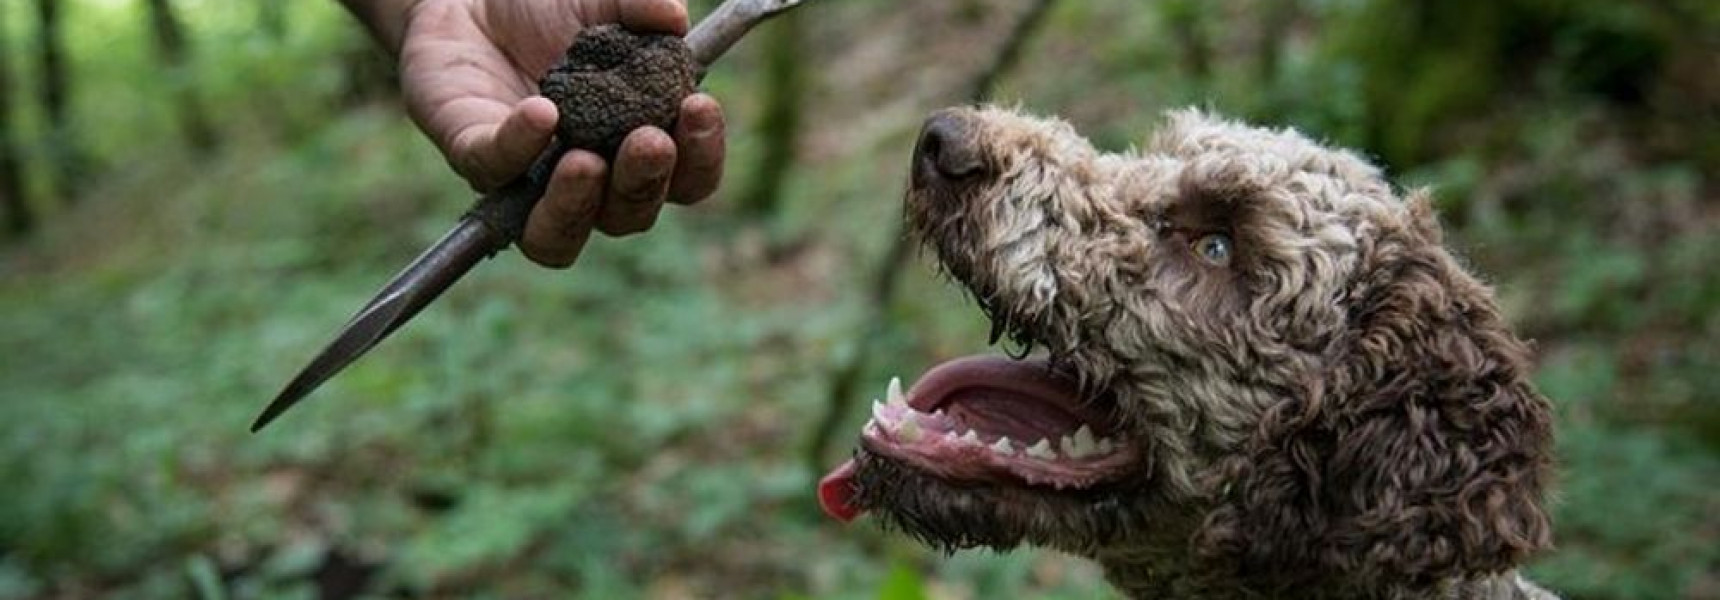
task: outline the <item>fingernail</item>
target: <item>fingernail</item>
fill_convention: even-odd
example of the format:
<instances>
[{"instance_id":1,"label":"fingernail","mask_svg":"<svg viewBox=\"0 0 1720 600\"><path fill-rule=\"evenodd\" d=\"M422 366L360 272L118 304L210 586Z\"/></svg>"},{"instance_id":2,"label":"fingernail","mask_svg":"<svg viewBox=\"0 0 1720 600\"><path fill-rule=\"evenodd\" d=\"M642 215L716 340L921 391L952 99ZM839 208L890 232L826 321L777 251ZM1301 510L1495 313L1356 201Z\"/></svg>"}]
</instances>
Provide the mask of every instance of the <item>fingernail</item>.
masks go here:
<instances>
[{"instance_id":1,"label":"fingernail","mask_svg":"<svg viewBox=\"0 0 1720 600\"><path fill-rule=\"evenodd\" d=\"M706 137L715 134L721 122L711 112L703 111L695 111L689 118L689 131L692 136L699 137Z\"/></svg>"}]
</instances>

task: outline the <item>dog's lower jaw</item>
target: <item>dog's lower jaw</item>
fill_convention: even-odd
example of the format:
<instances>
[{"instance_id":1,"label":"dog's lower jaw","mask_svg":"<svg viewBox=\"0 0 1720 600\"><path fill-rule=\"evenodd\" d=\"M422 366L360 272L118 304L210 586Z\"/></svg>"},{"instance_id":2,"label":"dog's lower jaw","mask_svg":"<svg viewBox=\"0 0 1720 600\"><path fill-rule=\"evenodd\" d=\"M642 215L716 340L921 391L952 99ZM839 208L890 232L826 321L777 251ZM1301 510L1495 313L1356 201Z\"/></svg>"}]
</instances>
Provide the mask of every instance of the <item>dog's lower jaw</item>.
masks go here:
<instances>
[{"instance_id":1,"label":"dog's lower jaw","mask_svg":"<svg viewBox=\"0 0 1720 600\"><path fill-rule=\"evenodd\" d=\"M944 480L863 448L855 453L854 501L889 527L915 538L933 548L946 552L982 547L1002 552L1025 546L1043 547L1090 558L1111 547L1134 547L1164 527L1159 517L1174 513L1160 504L1128 503L1124 499L1144 497L1147 481L1113 484L1106 490L1055 492L1024 487L1001 487L963 484Z\"/></svg>"},{"instance_id":2,"label":"dog's lower jaw","mask_svg":"<svg viewBox=\"0 0 1720 600\"><path fill-rule=\"evenodd\" d=\"M1125 597L1135 599L1195 599L1216 600L1268 598L1292 598L1302 600L1560 600L1558 596L1535 585L1515 571L1446 580L1429 587L1402 587L1386 589L1368 586L1363 590L1319 587L1282 590L1266 590L1250 588L1241 577L1223 575L1207 566L1192 564L1185 553L1135 549L1125 553L1102 554L1095 558L1103 568L1108 582ZM1162 550L1174 545L1152 546Z\"/></svg>"}]
</instances>

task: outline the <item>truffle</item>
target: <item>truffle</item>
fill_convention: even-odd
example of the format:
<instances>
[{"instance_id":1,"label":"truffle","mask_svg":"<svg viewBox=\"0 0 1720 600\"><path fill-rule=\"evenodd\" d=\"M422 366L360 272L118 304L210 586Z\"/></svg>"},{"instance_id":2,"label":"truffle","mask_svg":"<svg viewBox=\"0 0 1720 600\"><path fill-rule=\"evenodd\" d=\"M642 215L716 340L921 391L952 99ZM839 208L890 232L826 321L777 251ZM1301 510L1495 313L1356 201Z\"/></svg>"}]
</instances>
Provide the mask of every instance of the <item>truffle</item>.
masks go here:
<instances>
[{"instance_id":1,"label":"truffle","mask_svg":"<svg viewBox=\"0 0 1720 600\"><path fill-rule=\"evenodd\" d=\"M696 90L696 66L690 50L680 37L657 34L635 34L612 24L587 28L578 34L560 62L538 82L542 94L556 103L560 114L557 133L567 146L593 151L607 159L612 158L628 133L641 126L653 125L669 131L677 115L681 101Z\"/></svg>"}]
</instances>

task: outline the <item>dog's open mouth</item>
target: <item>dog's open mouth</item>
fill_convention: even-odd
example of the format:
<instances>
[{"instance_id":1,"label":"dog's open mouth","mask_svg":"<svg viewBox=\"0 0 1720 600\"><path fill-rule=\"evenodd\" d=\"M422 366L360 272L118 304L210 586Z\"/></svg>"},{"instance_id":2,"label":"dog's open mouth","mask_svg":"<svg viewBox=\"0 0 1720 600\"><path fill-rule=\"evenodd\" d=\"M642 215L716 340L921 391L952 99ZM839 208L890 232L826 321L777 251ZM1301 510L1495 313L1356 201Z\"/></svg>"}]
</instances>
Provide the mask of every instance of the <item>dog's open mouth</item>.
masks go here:
<instances>
[{"instance_id":1,"label":"dog's open mouth","mask_svg":"<svg viewBox=\"0 0 1720 600\"><path fill-rule=\"evenodd\" d=\"M904 395L897 380L890 383L885 400L872 405L873 417L862 429L861 446L865 451L894 460L955 485L995 485L1047 487L1058 490L1081 490L1126 474L1138 458L1136 450L1112 428L1110 416L1083 397L1074 381L1052 370L1044 361L970 356L945 363L929 371ZM825 476L819 486L819 501L827 514L840 520L852 520L867 508L853 504L856 463L850 459Z\"/></svg>"}]
</instances>

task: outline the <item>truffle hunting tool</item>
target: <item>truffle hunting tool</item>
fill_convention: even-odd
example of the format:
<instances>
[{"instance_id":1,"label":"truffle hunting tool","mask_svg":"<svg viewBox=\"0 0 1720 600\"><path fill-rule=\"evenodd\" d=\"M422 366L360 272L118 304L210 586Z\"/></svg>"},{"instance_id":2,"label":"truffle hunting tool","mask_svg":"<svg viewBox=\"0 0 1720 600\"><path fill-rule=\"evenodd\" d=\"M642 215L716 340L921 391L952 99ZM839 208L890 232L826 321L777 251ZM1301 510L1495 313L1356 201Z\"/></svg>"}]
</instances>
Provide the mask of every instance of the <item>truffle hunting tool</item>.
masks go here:
<instances>
[{"instance_id":1,"label":"truffle hunting tool","mask_svg":"<svg viewBox=\"0 0 1720 600\"><path fill-rule=\"evenodd\" d=\"M669 130L682 100L691 94L709 66L754 26L776 14L796 7L806 0L727 0L689 32L684 40L672 36L629 33L616 26L589 27L580 32L560 62L540 81L540 92L557 103L560 114L555 141L535 161L524 175L480 199L455 227L400 272L349 320L334 340L285 386L251 426L253 432L263 428L413 317L482 260L518 241L531 210L545 191L557 161L568 149L586 149L611 160L626 134L646 124Z\"/></svg>"}]
</instances>

